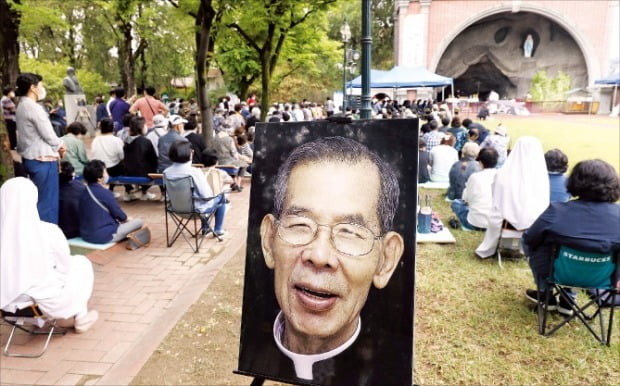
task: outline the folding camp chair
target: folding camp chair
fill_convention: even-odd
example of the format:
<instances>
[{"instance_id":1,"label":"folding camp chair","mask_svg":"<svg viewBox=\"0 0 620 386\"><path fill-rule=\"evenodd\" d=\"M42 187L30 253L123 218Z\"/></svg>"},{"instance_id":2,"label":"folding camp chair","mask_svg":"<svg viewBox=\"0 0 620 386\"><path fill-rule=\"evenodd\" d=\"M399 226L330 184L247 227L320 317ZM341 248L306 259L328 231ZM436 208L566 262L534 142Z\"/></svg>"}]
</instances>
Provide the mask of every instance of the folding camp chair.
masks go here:
<instances>
[{"instance_id":1,"label":"folding camp chair","mask_svg":"<svg viewBox=\"0 0 620 386\"><path fill-rule=\"evenodd\" d=\"M503 268L502 263L502 252L506 257L513 258L519 258L526 257L521 246L521 238L524 231L515 229L507 220L503 220L501 231L496 252L498 259L499 266Z\"/></svg>"},{"instance_id":2,"label":"folding camp chair","mask_svg":"<svg viewBox=\"0 0 620 386\"><path fill-rule=\"evenodd\" d=\"M539 301L537 306L539 326L539 334L549 336L575 318L581 321L594 337L601 343L609 346L612 330L614 311L614 301L610 304L603 301L606 297L613 297L619 290L615 288L615 277L618 267L618 252L612 253L596 253L573 249L562 245L554 246L552 253L554 257L550 265L550 273L544 293L544 301ZM559 323L554 326L547 326L549 302L557 293L565 303L571 306L572 314L567 316ZM585 289L599 289L584 305L579 305L577 301L572 299L563 287L573 287ZM609 315L606 327L602 309L609 304ZM598 318L598 327L591 326L589 321ZM585 312L591 308L595 311L591 315Z\"/></svg>"},{"instance_id":3,"label":"folding camp chair","mask_svg":"<svg viewBox=\"0 0 620 386\"><path fill-rule=\"evenodd\" d=\"M207 213L202 213L195 208L195 201L208 201L214 199L219 196L201 199L194 196L194 184L191 176L174 179L169 179L164 176L164 184L166 192L164 209L166 217L166 226L167 246L171 247L178 238L182 236L190 246L197 253L206 236L211 233L220 241L222 240L214 231L211 224L214 220L214 211ZM172 234L170 232L169 219L171 219L174 227Z\"/></svg>"},{"instance_id":4,"label":"folding camp chair","mask_svg":"<svg viewBox=\"0 0 620 386\"><path fill-rule=\"evenodd\" d=\"M64 335L67 329L61 328L56 329L56 320L47 318L40 310L37 305L34 304L25 308L17 310L13 313L2 310L0 310L4 321L13 326L4 348L4 355L14 357L36 358L41 356L46 350L53 335ZM11 352L10 349L15 335L16 329L22 330L30 335L48 335L42 347L39 351L32 353L21 353ZM47 325L46 329L42 328Z\"/></svg>"}]
</instances>

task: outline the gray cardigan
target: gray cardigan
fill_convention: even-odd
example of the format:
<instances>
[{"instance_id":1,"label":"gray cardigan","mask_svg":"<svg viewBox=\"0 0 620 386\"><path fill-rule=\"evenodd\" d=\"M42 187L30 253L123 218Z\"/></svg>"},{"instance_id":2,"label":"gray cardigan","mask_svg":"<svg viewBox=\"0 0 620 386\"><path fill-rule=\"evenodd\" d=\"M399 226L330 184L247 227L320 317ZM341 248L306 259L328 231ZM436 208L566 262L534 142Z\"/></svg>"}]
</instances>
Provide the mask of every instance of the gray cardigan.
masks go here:
<instances>
[{"instance_id":1,"label":"gray cardigan","mask_svg":"<svg viewBox=\"0 0 620 386\"><path fill-rule=\"evenodd\" d=\"M63 142L55 133L48 115L43 107L28 97L22 97L17 107L16 114L16 123L18 135L17 149L22 158L33 160L43 157L59 157L58 150L61 146Z\"/></svg>"}]
</instances>

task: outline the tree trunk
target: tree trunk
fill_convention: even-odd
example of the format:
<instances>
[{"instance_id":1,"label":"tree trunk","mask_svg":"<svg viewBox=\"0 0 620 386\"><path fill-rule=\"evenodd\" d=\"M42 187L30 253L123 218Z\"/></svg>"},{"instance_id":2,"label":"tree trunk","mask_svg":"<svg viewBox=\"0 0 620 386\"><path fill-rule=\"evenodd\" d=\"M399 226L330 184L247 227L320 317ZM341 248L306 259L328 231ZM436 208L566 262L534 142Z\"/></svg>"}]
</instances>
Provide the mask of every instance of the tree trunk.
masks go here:
<instances>
[{"instance_id":1,"label":"tree trunk","mask_svg":"<svg viewBox=\"0 0 620 386\"><path fill-rule=\"evenodd\" d=\"M2 86L8 86L15 87L18 74L20 73L18 60L19 56L19 42L18 44L19 29L21 14L10 8L7 0L0 0L0 49L2 52L1 56ZM14 0L15 3L19 4L21 0Z\"/></svg>"},{"instance_id":2,"label":"tree trunk","mask_svg":"<svg viewBox=\"0 0 620 386\"><path fill-rule=\"evenodd\" d=\"M264 50L261 54L261 85L262 89L261 100L261 121L265 121L266 117L270 104L270 88L271 74L270 67L271 61L270 54L270 50Z\"/></svg>"},{"instance_id":3,"label":"tree trunk","mask_svg":"<svg viewBox=\"0 0 620 386\"><path fill-rule=\"evenodd\" d=\"M121 44L121 53L120 57L121 65L121 78L122 84L126 91L126 95L129 97L135 94L135 58L132 49L132 29L131 22L123 22L120 28L123 35L123 40Z\"/></svg>"},{"instance_id":4,"label":"tree trunk","mask_svg":"<svg viewBox=\"0 0 620 386\"><path fill-rule=\"evenodd\" d=\"M196 55L195 59L196 73L196 93L202 120L202 135L205 140L206 148L213 149L213 130L212 113L208 97L208 89L207 78L208 62L207 58L210 45L210 33L215 13L213 9L211 0L201 0L196 20L196 31L195 35L196 43Z\"/></svg>"},{"instance_id":5,"label":"tree trunk","mask_svg":"<svg viewBox=\"0 0 620 386\"><path fill-rule=\"evenodd\" d=\"M0 109L0 145L1 149L0 156L0 186L7 180L14 177L14 171L13 162L8 135L2 109Z\"/></svg>"}]
</instances>

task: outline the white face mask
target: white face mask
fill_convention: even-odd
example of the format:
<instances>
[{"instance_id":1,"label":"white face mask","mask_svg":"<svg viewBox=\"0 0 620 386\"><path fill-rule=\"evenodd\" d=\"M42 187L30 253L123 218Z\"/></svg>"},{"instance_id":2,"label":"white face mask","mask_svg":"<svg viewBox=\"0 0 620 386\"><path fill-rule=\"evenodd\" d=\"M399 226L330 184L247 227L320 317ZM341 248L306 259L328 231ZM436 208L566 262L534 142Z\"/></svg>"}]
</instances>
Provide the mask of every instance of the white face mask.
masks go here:
<instances>
[{"instance_id":1,"label":"white face mask","mask_svg":"<svg viewBox=\"0 0 620 386\"><path fill-rule=\"evenodd\" d=\"M44 100L46 97L46 90L43 86L39 86L41 87L38 87L39 92L37 94L37 100L40 101Z\"/></svg>"},{"instance_id":2,"label":"white face mask","mask_svg":"<svg viewBox=\"0 0 620 386\"><path fill-rule=\"evenodd\" d=\"M103 184L107 184L109 180L109 175L105 174L103 177L103 181L102 182Z\"/></svg>"}]
</instances>

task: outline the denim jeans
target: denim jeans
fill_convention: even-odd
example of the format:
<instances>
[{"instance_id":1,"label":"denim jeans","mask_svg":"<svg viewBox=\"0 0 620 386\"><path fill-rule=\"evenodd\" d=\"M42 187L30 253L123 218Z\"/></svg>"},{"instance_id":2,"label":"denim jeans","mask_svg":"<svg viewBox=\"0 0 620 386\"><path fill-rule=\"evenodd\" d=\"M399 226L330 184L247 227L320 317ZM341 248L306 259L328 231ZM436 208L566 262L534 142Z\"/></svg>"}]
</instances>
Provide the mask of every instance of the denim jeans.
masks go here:
<instances>
[{"instance_id":1,"label":"denim jeans","mask_svg":"<svg viewBox=\"0 0 620 386\"><path fill-rule=\"evenodd\" d=\"M54 224L58 224L59 203L59 174L58 163L55 161L44 162L35 160L23 159L23 165L30 178L37 188L38 192L38 198L37 207L40 219Z\"/></svg>"},{"instance_id":2,"label":"denim jeans","mask_svg":"<svg viewBox=\"0 0 620 386\"><path fill-rule=\"evenodd\" d=\"M461 199L454 199L451 203L451 207L454 212L461 223L462 226L468 229L473 230L483 230L470 224L467 220L469 209L468 205Z\"/></svg>"},{"instance_id":3,"label":"denim jeans","mask_svg":"<svg viewBox=\"0 0 620 386\"><path fill-rule=\"evenodd\" d=\"M226 208L225 199L224 195L220 195L212 201L214 201L215 205L204 212L205 214L209 214L214 212L215 221L214 232L218 233L223 231L224 216L226 212Z\"/></svg>"}]
</instances>

